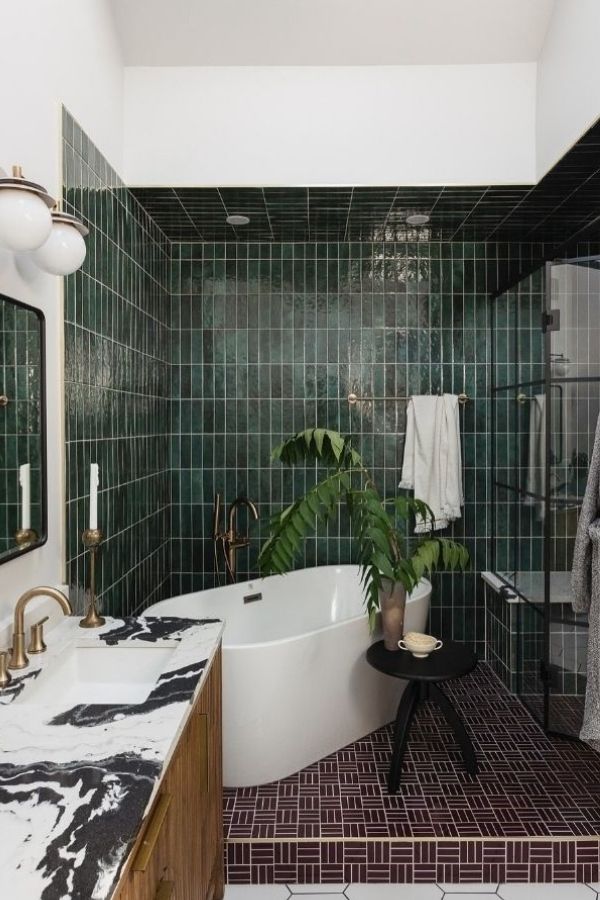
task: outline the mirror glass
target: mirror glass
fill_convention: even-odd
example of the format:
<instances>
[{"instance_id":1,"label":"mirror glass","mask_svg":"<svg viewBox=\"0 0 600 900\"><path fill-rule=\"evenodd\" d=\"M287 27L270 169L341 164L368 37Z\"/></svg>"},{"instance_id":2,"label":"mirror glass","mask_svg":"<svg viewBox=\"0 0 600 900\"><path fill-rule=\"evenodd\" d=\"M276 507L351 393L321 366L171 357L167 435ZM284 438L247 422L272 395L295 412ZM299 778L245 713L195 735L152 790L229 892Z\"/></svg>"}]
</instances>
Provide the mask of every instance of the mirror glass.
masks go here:
<instances>
[{"instance_id":1,"label":"mirror glass","mask_svg":"<svg viewBox=\"0 0 600 900\"><path fill-rule=\"evenodd\" d=\"M43 314L39 310L0 294L0 563L33 549L46 541L45 404L44 367L45 334Z\"/></svg>"}]
</instances>

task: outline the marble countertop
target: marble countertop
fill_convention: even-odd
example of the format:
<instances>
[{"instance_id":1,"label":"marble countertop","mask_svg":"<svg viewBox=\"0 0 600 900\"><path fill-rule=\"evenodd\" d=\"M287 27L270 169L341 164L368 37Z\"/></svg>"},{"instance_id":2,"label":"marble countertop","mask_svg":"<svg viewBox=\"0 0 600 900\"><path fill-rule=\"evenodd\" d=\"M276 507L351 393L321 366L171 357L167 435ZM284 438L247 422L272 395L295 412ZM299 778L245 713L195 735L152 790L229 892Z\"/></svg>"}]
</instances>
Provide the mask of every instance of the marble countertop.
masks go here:
<instances>
[{"instance_id":1,"label":"marble countertop","mask_svg":"<svg viewBox=\"0 0 600 900\"><path fill-rule=\"evenodd\" d=\"M220 639L224 625L217 619L148 618L109 619L103 627L93 632L82 632L75 617L66 619L47 635L48 652L31 658L29 668L13 675L13 681L0 695L0 895L16 900L100 900L111 897L144 815L154 797ZM153 689L143 702L135 704L73 705L65 698L37 706L32 687L70 646L109 645L123 642L172 642L176 645Z\"/></svg>"}]
</instances>

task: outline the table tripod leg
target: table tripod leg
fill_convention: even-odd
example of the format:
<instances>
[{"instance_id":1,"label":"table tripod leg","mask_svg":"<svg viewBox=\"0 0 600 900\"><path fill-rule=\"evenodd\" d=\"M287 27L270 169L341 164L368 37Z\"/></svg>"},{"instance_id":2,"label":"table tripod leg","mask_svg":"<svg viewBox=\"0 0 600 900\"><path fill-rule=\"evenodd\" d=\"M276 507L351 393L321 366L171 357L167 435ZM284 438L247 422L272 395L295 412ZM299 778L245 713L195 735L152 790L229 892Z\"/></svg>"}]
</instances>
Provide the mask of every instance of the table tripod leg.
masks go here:
<instances>
[{"instance_id":1,"label":"table tripod leg","mask_svg":"<svg viewBox=\"0 0 600 900\"><path fill-rule=\"evenodd\" d=\"M477 775L478 771L478 765L475 750L462 721L451 702L444 692L436 684L430 683L430 693L431 699L435 701L442 711L448 723L451 727L461 751L465 767L468 773L472 775Z\"/></svg>"},{"instance_id":2,"label":"table tripod leg","mask_svg":"<svg viewBox=\"0 0 600 900\"><path fill-rule=\"evenodd\" d=\"M393 748L388 779L388 793L396 793L399 787L402 764L411 723L418 701L419 690L417 682L409 682L402 695L397 711L394 728Z\"/></svg>"}]
</instances>

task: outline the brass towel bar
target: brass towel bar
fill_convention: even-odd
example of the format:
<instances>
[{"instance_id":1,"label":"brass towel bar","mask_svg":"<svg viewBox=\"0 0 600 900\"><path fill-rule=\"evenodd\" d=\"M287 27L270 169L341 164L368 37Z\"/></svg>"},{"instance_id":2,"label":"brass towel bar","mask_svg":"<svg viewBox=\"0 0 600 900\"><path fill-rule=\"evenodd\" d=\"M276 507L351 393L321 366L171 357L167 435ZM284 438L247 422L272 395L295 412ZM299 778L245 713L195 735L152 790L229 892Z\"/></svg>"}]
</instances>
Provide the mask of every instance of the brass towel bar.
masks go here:
<instances>
[{"instance_id":1,"label":"brass towel bar","mask_svg":"<svg viewBox=\"0 0 600 900\"><path fill-rule=\"evenodd\" d=\"M383 401L408 401L412 398L409 396L382 396L360 397L353 393L349 393L347 399L349 405L353 406L360 402ZM465 405L470 399L466 393L460 393L458 396L458 401L460 405Z\"/></svg>"}]
</instances>

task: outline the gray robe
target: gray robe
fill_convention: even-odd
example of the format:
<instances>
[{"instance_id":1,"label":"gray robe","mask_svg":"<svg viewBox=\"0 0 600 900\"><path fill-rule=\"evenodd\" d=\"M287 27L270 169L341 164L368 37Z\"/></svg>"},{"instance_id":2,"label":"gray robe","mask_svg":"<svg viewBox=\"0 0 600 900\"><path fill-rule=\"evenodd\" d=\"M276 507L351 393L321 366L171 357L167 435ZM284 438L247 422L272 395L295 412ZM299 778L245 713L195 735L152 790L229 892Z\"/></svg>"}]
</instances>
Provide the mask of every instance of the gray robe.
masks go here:
<instances>
[{"instance_id":1,"label":"gray robe","mask_svg":"<svg viewBox=\"0 0 600 900\"><path fill-rule=\"evenodd\" d=\"M579 517L573 558L572 579L572 605L575 613L588 613L589 629L587 667L587 681L583 727L580 734L581 739L587 741L598 750L600 746L600 416L597 424L593 451L585 493Z\"/></svg>"}]
</instances>

